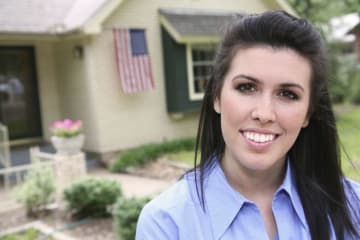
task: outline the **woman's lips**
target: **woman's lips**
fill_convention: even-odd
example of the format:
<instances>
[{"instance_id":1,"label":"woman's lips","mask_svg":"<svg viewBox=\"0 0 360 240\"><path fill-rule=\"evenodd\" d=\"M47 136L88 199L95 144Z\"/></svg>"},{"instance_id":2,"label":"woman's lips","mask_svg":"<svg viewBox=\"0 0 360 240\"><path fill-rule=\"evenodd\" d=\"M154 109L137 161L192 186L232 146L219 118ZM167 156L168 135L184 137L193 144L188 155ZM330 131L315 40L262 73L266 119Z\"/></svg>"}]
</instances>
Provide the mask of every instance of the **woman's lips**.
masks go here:
<instances>
[{"instance_id":1,"label":"woman's lips","mask_svg":"<svg viewBox=\"0 0 360 240\"><path fill-rule=\"evenodd\" d=\"M244 131L240 131L241 133L250 145L258 149L267 147L267 146L271 145L274 141L279 135L280 134L270 133L266 133L257 131L253 131L245 130Z\"/></svg>"},{"instance_id":2,"label":"woman's lips","mask_svg":"<svg viewBox=\"0 0 360 240\"><path fill-rule=\"evenodd\" d=\"M243 134L245 138L251 141L253 141L259 143L263 143L267 142L272 141L275 139L276 135L274 134L265 134L256 132L244 131Z\"/></svg>"}]
</instances>

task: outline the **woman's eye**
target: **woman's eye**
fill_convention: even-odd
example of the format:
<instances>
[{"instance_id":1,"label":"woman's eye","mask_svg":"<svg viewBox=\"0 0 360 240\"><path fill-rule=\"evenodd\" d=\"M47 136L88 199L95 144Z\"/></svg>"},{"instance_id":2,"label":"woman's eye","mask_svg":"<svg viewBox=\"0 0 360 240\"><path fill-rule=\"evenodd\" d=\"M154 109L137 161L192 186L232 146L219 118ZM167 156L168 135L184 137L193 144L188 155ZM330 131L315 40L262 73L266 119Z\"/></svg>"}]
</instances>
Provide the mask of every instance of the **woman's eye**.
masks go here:
<instances>
[{"instance_id":1,"label":"woman's eye","mask_svg":"<svg viewBox=\"0 0 360 240\"><path fill-rule=\"evenodd\" d=\"M299 98L299 96L293 92L288 90L281 90L279 94L279 96L283 97L289 100L298 100Z\"/></svg>"},{"instance_id":2,"label":"woman's eye","mask_svg":"<svg viewBox=\"0 0 360 240\"><path fill-rule=\"evenodd\" d=\"M245 93L253 92L256 91L256 87L255 84L251 83L244 83L240 84L235 88L239 91Z\"/></svg>"}]
</instances>

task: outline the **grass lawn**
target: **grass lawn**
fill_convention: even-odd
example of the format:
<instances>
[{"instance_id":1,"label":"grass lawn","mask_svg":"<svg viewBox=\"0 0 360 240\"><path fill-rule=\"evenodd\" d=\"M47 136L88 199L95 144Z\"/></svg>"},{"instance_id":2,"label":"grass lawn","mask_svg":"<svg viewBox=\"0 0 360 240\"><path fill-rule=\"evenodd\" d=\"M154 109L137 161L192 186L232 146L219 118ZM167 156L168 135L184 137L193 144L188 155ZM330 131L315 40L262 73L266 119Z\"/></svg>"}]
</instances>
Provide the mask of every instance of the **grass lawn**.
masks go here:
<instances>
[{"instance_id":1,"label":"grass lawn","mask_svg":"<svg viewBox=\"0 0 360 240\"><path fill-rule=\"evenodd\" d=\"M345 175L353 179L360 181L360 106L336 106L335 110L337 114L338 129L341 143L347 154L350 158L347 158L343 150L342 156L343 160L342 162ZM194 155L193 151L182 151L175 154L169 154L168 156L170 160L181 162L190 165L188 166L193 166Z\"/></svg>"},{"instance_id":2,"label":"grass lawn","mask_svg":"<svg viewBox=\"0 0 360 240\"><path fill-rule=\"evenodd\" d=\"M337 111L337 119L339 135L341 143L343 147L342 156L342 162L345 175L353 179L360 181L360 106L356 107L346 107L347 111L341 111L341 107L336 107ZM347 158L345 152L346 152L349 158Z\"/></svg>"},{"instance_id":3,"label":"grass lawn","mask_svg":"<svg viewBox=\"0 0 360 240\"><path fill-rule=\"evenodd\" d=\"M169 160L178 162L189 165L191 167L193 166L194 162L194 151L181 151L177 153L168 154L165 156L167 156Z\"/></svg>"}]
</instances>

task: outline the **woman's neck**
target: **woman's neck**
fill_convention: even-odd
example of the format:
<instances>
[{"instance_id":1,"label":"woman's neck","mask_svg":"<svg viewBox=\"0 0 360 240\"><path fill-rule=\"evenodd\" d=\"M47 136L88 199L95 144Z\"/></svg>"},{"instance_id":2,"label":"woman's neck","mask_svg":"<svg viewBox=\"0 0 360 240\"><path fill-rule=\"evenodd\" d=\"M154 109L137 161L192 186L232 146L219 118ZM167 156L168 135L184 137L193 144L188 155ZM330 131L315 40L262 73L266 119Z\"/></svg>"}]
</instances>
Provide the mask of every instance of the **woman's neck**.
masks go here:
<instances>
[{"instance_id":1,"label":"woman's neck","mask_svg":"<svg viewBox=\"0 0 360 240\"><path fill-rule=\"evenodd\" d=\"M240 164L240 161L236 161L233 159L227 159L225 154L221 162L221 166L227 179L227 180L232 187L246 198L254 203L258 208L262 216L265 225L266 231L270 239L274 239L277 231L276 221L272 209L272 202L274 194L281 184L284 178L285 172L285 160L281 161L277 161L275 165L263 170L247 168Z\"/></svg>"},{"instance_id":2,"label":"woman's neck","mask_svg":"<svg viewBox=\"0 0 360 240\"><path fill-rule=\"evenodd\" d=\"M264 170L255 170L246 168L238 162L234 161L227 161L224 156L221 162L221 166L228 181L231 186L245 197L250 200L256 202L257 199L265 199L272 198L274 193L278 189L282 182L284 178L285 172L285 160L276 164L268 169Z\"/></svg>"}]
</instances>

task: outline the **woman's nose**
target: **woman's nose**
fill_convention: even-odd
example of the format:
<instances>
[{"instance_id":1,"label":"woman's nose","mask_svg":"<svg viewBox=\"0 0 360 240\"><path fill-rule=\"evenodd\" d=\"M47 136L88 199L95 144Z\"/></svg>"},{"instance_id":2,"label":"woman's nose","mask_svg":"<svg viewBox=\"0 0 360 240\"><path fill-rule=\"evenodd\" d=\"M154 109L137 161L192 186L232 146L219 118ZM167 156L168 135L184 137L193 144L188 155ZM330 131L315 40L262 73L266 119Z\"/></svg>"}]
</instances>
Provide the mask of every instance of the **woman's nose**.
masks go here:
<instances>
[{"instance_id":1,"label":"woman's nose","mask_svg":"<svg viewBox=\"0 0 360 240\"><path fill-rule=\"evenodd\" d=\"M270 97L265 97L265 96L258 99L254 108L251 114L252 119L258 121L263 124L271 122L274 122L276 119L276 115L273 101L272 100Z\"/></svg>"}]
</instances>

